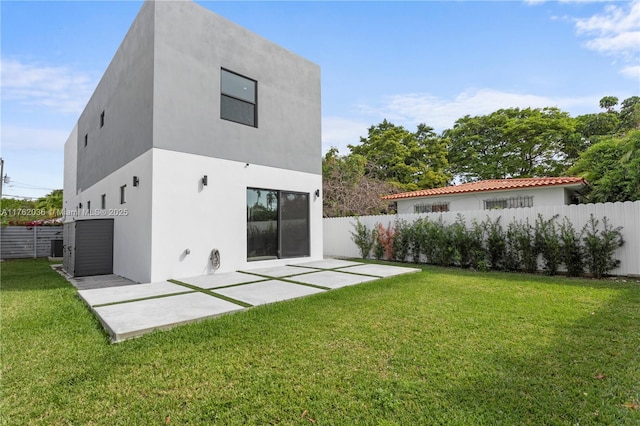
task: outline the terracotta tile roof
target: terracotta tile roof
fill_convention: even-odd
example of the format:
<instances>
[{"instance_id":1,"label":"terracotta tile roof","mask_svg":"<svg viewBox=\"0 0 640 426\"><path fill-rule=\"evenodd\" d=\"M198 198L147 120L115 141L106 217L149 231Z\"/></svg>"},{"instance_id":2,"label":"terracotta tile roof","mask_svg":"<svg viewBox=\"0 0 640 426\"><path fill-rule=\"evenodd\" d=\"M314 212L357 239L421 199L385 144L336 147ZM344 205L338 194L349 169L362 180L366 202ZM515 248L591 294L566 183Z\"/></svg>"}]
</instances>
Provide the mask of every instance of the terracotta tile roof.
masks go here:
<instances>
[{"instance_id":1,"label":"terracotta tile roof","mask_svg":"<svg viewBox=\"0 0 640 426\"><path fill-rule=\"evenodd\" d=\"M476 192L519 189L537 187L562 186L587 185L587 183L583 178L577 177L543 177L541 178L521 178L485 180L457 185L437 188L388 195L381 198L388 200L447 195Z\"/></svg>"}]
</instances>

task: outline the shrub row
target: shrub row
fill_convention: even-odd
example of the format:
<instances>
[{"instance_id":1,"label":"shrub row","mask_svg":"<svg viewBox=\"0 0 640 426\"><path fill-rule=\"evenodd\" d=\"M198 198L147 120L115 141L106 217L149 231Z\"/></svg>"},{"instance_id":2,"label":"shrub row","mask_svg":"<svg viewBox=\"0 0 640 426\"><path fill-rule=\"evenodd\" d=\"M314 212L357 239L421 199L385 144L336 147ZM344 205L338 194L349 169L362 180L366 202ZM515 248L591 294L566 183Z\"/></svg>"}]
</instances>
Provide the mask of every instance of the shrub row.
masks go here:
<instances>
[{"instance_id":1,"label":"shrub row","mask_svg":"<svg viewBox=\"0 0 640 426\"><path fill-rule=\"evenodd\" d=\"M487 219L479 223L475 221L468 228L462 215L458 214L455 223L447 224L440 218L434 221L424 217L411 223L397 218L393 224L388 223L386 227L379 222L371 229L356 219L351 237L358 247L362 258L374 257L380 259L477 269L481 271L496 270L535 272L541 269L549 275L555 275L563 264L569 276L582 276L586 269L593 277L600 278L621 263L614 256L614 251L624 243L620 227L614 228L605 216L602 220L595 219L593 215L581 231L577 231L566 217L560 222L557 215L546 221L540 214L533 225L527 221L513 221L505 228L501 225L499 217L495 220Z\"/></svg>"}]
</instances>

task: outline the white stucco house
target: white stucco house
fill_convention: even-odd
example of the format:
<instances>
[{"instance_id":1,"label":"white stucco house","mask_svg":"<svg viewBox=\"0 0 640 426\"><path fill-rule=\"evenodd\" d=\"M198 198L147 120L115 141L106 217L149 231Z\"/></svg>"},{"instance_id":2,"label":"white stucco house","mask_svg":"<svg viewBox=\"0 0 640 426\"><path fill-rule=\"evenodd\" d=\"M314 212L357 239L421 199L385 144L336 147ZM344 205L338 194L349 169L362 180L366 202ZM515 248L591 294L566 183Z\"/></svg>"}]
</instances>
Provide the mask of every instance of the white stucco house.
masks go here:
<instances>
[{"instance_id":1,"label":"white stucco house","mask_svg":"<svg viewBox=\"0 0 640 426\"><path fill-rule=\"evenodd\" d=\"M64 198L65 218L65 270L75 276L114 273L138 282L148 282L322 259L322 208L320 67L190 1L170 2L146 1L137 16L65 144Z\"/></svg>"},{"instance_id":2,"label":"white stucco house","mask_svg":"<svg viewBox=\"0 0 640 426\"><path fill-rule=\"evenodd\" d=\"M575 204L581 190L586 189L587 183L583 178L575 177L544 177L540 178L521 178L486 180L445 187L394 194L382 197L383 199L397 202L397 213L419 213L512 208L535 207Z\"/></svg>"}]
</instances>

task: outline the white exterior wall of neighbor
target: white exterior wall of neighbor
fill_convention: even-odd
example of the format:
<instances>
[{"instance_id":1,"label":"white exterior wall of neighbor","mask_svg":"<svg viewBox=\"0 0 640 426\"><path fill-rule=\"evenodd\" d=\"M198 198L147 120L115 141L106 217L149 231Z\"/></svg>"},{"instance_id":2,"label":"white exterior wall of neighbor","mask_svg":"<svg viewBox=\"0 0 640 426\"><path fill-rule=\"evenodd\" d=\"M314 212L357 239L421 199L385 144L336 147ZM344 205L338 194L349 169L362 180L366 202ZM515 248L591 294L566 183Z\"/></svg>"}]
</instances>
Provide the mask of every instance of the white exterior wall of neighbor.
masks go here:
<instances>
[{"instance_id":1,"label":"white exterior wall of neighbor","mask_svg":"<svg viewBox=\"0 0 640 426\"><path fill-rule=\"evenodd\" d=\"M153 216L151 281L214 273L209 257L212 249L219 249L221 263L217 273L318 260L322 258L322 198L314 196L315 189L322 189L322 177L318 175L250 164L158 149L153 149L153 196L152 204ZM250 187L289 190L309 193L310 213L310 257L247 262L247 234L246 191ZM201 180L205 174L208 178L208 186L203 186Z\"/></svg>"},{"instance_id":2,"label":"white exterior wall of neighbor","mask_svg":"<svg viewBox=\"0 0 640 426\"><path fill-rule=\"evenodd\" d=\"M497 191L488 191L446 195L447 196L433 196L416 198L402 199L397 199L397 210L399 214L414 213L414 205L428 204L449 203L449 211L457 211L480 210L484 210L484 200L489 200L514 197L529 196L533 196L533 207L538 207L560 205L564 205L569 204L563 185L554 187L521 189L517 190Z\"/></svg>"}]
</instances>

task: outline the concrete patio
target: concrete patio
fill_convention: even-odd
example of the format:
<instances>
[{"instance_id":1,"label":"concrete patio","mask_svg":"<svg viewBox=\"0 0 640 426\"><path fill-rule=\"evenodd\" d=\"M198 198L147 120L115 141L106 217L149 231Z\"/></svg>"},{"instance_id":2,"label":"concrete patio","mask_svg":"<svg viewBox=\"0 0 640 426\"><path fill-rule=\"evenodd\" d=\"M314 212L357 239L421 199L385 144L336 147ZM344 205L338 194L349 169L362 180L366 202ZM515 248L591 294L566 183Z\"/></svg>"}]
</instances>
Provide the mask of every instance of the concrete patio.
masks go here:
<instances>
[{"instance_id":1,"label":"concrete patio","mask_svg":"<svg viewBox=\"0 0 640 426\"><path fill-rule=\"evenodd\" d=\"M326 259L301 264L201 276L144 284L137 284L113 275L97 277L69 279L77 287L79 296L84 300L101 322L114 343L157 330L167 329L177 325L213 317L265 304L303 297L343 287L372 281L380 278L421 271L414 268L362 263L336 259Z\"/></svg>"}]
</instances>

